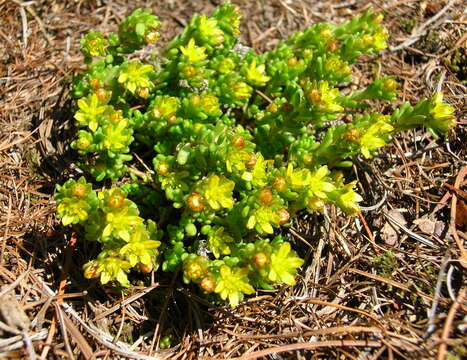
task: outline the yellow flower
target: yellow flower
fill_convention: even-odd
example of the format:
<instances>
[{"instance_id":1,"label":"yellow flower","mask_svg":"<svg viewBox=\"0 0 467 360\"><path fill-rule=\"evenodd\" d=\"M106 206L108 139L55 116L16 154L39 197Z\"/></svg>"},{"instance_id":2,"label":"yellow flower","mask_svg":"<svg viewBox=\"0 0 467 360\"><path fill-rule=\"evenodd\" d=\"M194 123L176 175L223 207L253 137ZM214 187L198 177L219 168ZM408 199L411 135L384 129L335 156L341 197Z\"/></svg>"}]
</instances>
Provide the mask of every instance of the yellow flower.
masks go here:
<instances>
[{"instance_id":1,"label":"yellow flower","mask_svg":"<svg viewBox=\"0 0 467 360\"><path fill-rule=\"evenodd\" d=\"M186 46L180 46L180 52L187 57L189 62L198 62L202 61L206 59L207 55L205 52L205 47L202 47L196 46L195 41L192 37Z\"/></svg>"},{"instance_id":2,"label":"yellow flower","mask_svg":"<svg viewBox=\"0 0 467 360\"><path fill-rule=\"evenodd\" d=\"M289 285L295 285L295 280L293 275L296 273L296 269L301 266L304 262L304 260L299 258L295 254L291 249L290 243L284 242L277 251L271 254L270 270L268 276L269 280L275 282L281 282L285 283Z\"/></svg>"},{"instance_id":3,"label":"yellow flower","mask_svg":"<svg viewBox=\"0 0 467 360\"><path fill-rule=\"evenodd\" d=\"M453 107L443 102L443 93L436 93L431 100L430 114L432 118L428 122L427 126L433 129L434 131L442 133L446 133L449 129L455 125L454 111Z\"/></svg>"},{"instance_id":4,"label":"yellow flower","mask_svg":"<svg viewBox=\"0 0 467 360\"><path fill-rule=\"evenodd\" d=\"M324 198L328 197L326 193L333 191L336 187L330 182L326 181L329 173L327 166L323 166L319 168L319 169L312 173L310 180L309 188L308 192L309 196L315 196L319 198Z\"/></svg>"},{"instance_id":5,"label":"yellow flower","mask_svg":"<svg viewBox=\"0 0 467 360\"><path fill-rule=\"evenodd\" d=\"M100 119L104 113L109 107L101 102L99 100L96 94L94 93L83 99L79 99L78 102L79 111L75 114L74 118L78 121L79 126L87 126L94 132L96 131L99 124Z\"/></svg>"},{"instance_id":6,"label":"yellow flower","mask_svg":"<svg viewBox=\"0 0 467 360\"><path fill-rule=\"evenodd\" d=\"M220 276L214 291L219 294L222 299L224 300L228 298L231 306L237 306L239 302L243 299L243 294L252 294L256 291L249 283L247 275L248 275L248 269L237 268L233 272L231 268L226 265L222 265L220 268Z\"/></svg>"},{"instance_id":7,"label":"yellow flower","mask_svg":"<svg viewBox=\"0 0 467 360\"><path fill-rule=\"evenodd\" d=\"M214 41L215 43L220 44L224 41L223 32L218 26L218 22L213 18L209 18L205 15L202 15L199 20L199 26L198 28L200 33L207 38Z\"/></svg>"},{"instance_id":8,"label":"yellow flower","mask_svg":"<svg viewBox=\"0 0 467 360\"><path fill-rule=\"evenodd\" d=\"M294 170L293 167L292 163L289 163L287 168L286 175L286 179L289 186L293 189L297 189L302 188L309 185L311 182L312 178L310 170L306 169L298 169Z\"/></svg>"},{"instance_id":9,"label":"yellow flower","mask_svg":"<svg viewBox=\"0 0 467 360\"><path fill-rule=\"evenodd\" d=\"M246 172L242 174L242 178L246 181L251 181L255 186L262 187L266 186L267 182L268 174L267 169L273 164L273 160L265 160L261 153L258 153L255 155L256 161L251 172Z\"/></svg>"},{"instance_id":10,"label":"yellow flower","mask_svg":"<svg viewBox=\"0 0 467 360\"><path fill-rule=\"evenodd\" d=\"M312 87L307 90L307 97L310 102L320 111L327 112L335 112L342 111L343 107L339 105L336 101L339 95L339 90L336 88L330 88L328 82L322 80L316 87L316 85Z\"/></svg>"},{"instance_id":11,"label":"yellow flower","mask_svg":"<svg viewBox=\"0 0 467 360\"><path fill-rule=\"evenodd\" d=\"M205 185L204 196L206 200L210 207L214 210L218 210L222 208L232 208L234 203L232 193L235 183L222 176L220 177L216 175L211 175L208 179Z\"/></svg>"},{"instance_id":12,"label":"yellow flower","mask_svg":"<svg viewBox=\"0 0 467 360\"><path fill-rule=\"evenodd\" d=\"M253 60L248 66L246 69L246 77L249 82L253 85L259 86L263 86L271 79L265 73L265 65L263 64L257 66L256 60Z\"/></svg>"},{"instance_id":13,"label":"yellow flower","mask_svg":"<svg viewBox=\"0 0 467 360\"><path fill-rule=\"evenodd\" d=\"M384 121L385 117L383 119L378 121L370 126L362 136L357 140L360 145L360 150L365 158L371 158L371 151L375 150L386 145L386 142L384 138L386 136L395 129L391 125Z\"/></svg>"},{"instance_id":14,"label":"yellow flower","mask_svg":"<svg viewBox=\"0 0 467 360\"><path fill-rule=\"evenodd\" d=\"M235 240L231 236L225 233L223 227L219 227L209 235L208 239L210 247L215 257L219 259L220 255L227 255L231 254L231 250L228 244L233 242Z\"/></svg>"}]
</instances>

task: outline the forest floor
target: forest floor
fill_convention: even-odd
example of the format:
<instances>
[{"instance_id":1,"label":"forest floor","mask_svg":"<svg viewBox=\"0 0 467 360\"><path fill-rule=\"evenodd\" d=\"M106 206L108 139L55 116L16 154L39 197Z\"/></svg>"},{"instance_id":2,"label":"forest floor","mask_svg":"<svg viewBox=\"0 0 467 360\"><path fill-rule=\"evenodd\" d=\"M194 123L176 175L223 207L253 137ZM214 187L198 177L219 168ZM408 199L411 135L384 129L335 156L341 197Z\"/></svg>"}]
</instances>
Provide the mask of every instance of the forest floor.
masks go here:
<instances>
[{"instance_id":1,"label":"forest floor","mask_svg":"<svg viewBox=\"0 0 467 360\"><path fill-rule=\"evenodd\" d=\"M106 290L83 278L81 267L88 259L87 248L77 243L69 230L61 226L55 216L54 188L76 173L75 154L68 147L73 135L70 131L75 103L69 94L72 76L84 69L78 41L88 30L114 31L121 20L137 7L152 8L162 21L162 44L173 38L196 12L210 13L219 2L204 0L129 1L53 0L34 1L0 0L0 286L0 358L52 359L57 358L109 359L124 358L149 359L434 359L467 359L467 324L465 243L467 239L467 199L466 14L465 1L389 1L235 0L243 12L242 43L260 51L270 49L293 32L317 22L341 23L371 6L385 15L384 24L390 32L389 48L377 55L364 57L354 66L355 76L351 85L356 88L368 83L375 73L396 76L403 88L395 105L420 99L442 90L446 101L455 107L458 125L447 137L435 140L422 130L402 134L379 155L365 163L357 159L352 170L359 183L364 207L360 217L344 217L331 207L324 213L298 219L289 232L306 261L293 288L285 286L275 291L261 291L235 308L211 305L184 286L179 275L161 275L153 286L131 287L126 295ZM171 337L172 347L161 351L158 344L163 336Z\"/></svg>"}]
</instances>

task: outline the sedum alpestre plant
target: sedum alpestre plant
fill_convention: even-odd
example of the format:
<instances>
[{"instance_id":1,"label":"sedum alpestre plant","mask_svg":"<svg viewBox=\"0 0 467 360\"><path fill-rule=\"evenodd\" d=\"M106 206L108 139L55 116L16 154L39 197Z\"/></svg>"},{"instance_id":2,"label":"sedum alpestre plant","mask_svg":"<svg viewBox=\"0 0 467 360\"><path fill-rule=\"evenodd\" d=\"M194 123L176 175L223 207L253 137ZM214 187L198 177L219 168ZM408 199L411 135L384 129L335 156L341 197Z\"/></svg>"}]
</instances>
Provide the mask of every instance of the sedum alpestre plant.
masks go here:
<instances>
[{"instance_id":1,"label":"sedum alpestre plant","mask_svg":"<svg viewBox=\"0 0 467 360\"><path fill-rule=\"evenodd\" d=\"M81 168L98 182L105 180L103 190L97 191L82 177L57 186L57 213L64 225L79 224L85 239L102 243L102 250L98 257L84 265L85 278L99 278L100 282L130 286L129 273L133 271L147 273L161 267L163 271L182 270L184 282L197 284L204 293L217 295L234 306L257 288L271 289L278 283L293 285L296 272L303 262L280 233L300 211L321 211L328 203L351 215L358 214L361 198L355 190L355 182L346 182L342 169L351 166L353 156L372 157L399 132L423 125L435 136L446 132L454 125L453 108L444 103L440 93L415 105L405 104L389 115L372 111L371 100L395 101L399 85L393 77L377 78L364 89L350 93L341 91L340 84L351 80L352 65L362 54L372 54L385 48L388 33L381 24L383 15L369 11L339 26L323 23L313 25L281 42L275 50L261 54L239 44L239 8L226 2L210 16L195 15L183 31L158 53L152 50L137 52L157 40L160 21L148 10L137 9L120 25L118 32L107 35L92 31L82 39L80 46L88 69L74 83L74 95L78 98L75 119L79 132L71 145L81 156ZM146 175L134 169L141 162L152 163L152 171Z\"/></svg>"}]
</instances>

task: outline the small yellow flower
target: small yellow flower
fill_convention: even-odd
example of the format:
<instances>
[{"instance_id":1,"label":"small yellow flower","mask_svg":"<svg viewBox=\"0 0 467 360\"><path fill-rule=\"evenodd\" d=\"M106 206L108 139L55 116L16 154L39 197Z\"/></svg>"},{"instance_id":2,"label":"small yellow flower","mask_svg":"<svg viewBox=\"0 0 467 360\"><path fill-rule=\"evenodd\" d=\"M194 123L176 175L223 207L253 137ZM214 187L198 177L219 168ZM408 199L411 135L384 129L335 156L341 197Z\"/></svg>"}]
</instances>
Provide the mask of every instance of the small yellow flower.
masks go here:
<instances>
[{"instance_id":1,"label":"small yellow flower","mask_svg":"<svg viewBox=\"0 0 467 360\"><path fill-rule=\"evenodd\" d=\"M263 86L271 79L265 73L265 64L257 65L256 60L253 60L248 66L246 69L246 77L249 82L253 85L259 86Z\"/></svg>"},{"instance_id":2,"label":"small yellow flower","mask_svg":"<svg viewBox=\"0 0 467 360\"><path fill-rule=\"evenodd\" d=\"M384 137L391 133L395 129L383 119L371 125L362 136L357 140L360 145L360 150L365 158L371 158L371 152L377 149L386 145Z\"/></svg>"},{"instance_id":3,"label":"small yellow flower","mask_svg":"<svg viewBox=\"0 0 467 360\"><path fill-rule=\"evenodd\" d=\"M243 299L244 294L253 294L255 290L249 283L247 275L249 274L247 269L238 268L233 271L231 268L226 265L222 265L220 268L220 276L214 291L220 295L220 297L224 300L228 298L231 306L237 306L239 302Z\"/></svg>"},{"instance_id":4,"label":"small yellow flower","mask_svg":"<svg viewBox=\"0 0 467 360\"><path fill-rule=\"evenodd\" d=\"M234 203L232 192L234 188L235 184L233 181L229 180L223 176L211 175L208 179L205 185L204 197L209 205L213 210L218 210L222 208L232 208Z\"/></svg>"},{"instance_id":5,"label":"small yellow flower","mask_svg":"<svg viewBox=\"0 0 467 360\"><path fill-rule=\"evenodd\" d=\"M189 62L199 62L204 60L207 58L207 54L205 52L205 47L202 47L196 46L195 41L192 37L186 46L180 46L180 52L187 57Z\"/></svg>"}]
</instances>

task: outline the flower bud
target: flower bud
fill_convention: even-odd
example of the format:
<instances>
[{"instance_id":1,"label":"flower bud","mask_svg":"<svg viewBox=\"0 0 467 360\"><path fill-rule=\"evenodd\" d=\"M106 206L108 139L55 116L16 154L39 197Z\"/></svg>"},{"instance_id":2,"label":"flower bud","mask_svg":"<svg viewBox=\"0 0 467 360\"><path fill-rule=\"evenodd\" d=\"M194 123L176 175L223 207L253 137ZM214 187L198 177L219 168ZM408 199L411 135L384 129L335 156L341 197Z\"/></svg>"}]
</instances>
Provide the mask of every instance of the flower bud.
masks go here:
<instances>
[{"instance_id":1,"label":"flower bud","mask_svg":"<svg viewBox=\"0 0 467 360\"><path fill-rule=\"evenodd\" d=\"M321 95L318 89L310 88L307 92L307 96L310 102L314 103L318 103L321 99Z\"/></svg>"},{"instance_id":2,"label":"flower bud","mask_svg":"<svg viewBox=\"0 0 467 360\"><path fill-rule=\"evenodd\" d=\"M107 200L107 206L112 209L115 210L119 209L123 207L125 203L125 199L121 194L115 193L116 194L112 194Z\"/></svg>"},{"instance_id":3,"label":"flower bud","mask_svg":"<svg viewBox=\"0 0 467 360\"><path fill-rule=\"evenodd\" d=\"M283 208L277 211L277 215L279 216L279 224L282 225L288 222L290 218L290 214L289 213L286 209Z\"/></svg>"},{"instance_id":4,"label":"flower bud","mask_svg":"<svg viewBox=\"0 0 467 360\"><path fill-rule=\"evenodd\" d=\"M177 117L174 115L172 115L172 117L171 115L167 121L169 125L172 125L176 123L177 121Z\"/></svg>"},{"instance_id":5,"label":"flower bud","mask_svg":"<svg viewBox=\"0 0 467 360\"><path fill-rule=\"evenodd\" d=\"M338 46L336 42L334 41L329 41L327 47L328 51L333 52L335 52L338 48Z\"/></svg>"},{"instance_id":6,"label":"flower bud","mask_svg":"<svg viewBox=\"0 0 467 360\"><path fill-rule=\"evenodd\" d=\"M94 279L99 277L99 273L97 271L97 266L96 266L91 262L92 263L88 263L83 266L84 274L83 274L86 279Z\"/></svg>"},{"instance_id":7,"label":"flower bud","mask_svg":"<svg viewBox=\"0 0 467 360\"><path fill-rule=\"evenodd\" d=\"M101 86L100 80L95 78L90 81L90 85L93 90L96 90L100 88Z\"/></svg>"},{"instance_id":8,"label":"flower bud","mask_svg":"<svg viewBox=\"0 0 467 360\"><path fill-rule=\"evenodd\" d=\"M361 136L361 132L357 129L356 128L352 128L348 130L347 131L344 136L346 140L353 142L357 141L360 137Z\"/></svg>"},{"instance_id":9,"label":"flower bud","mask_svg":"<svg viewBox=\"0 0 467 360\"><path fill-rule=\"evenodd\" d=\"M153 108L152 111L152 115L154 118L158 118L162 115L161 111L157 108Z\"/></svg>"},{"instance_id":10,"label":"flower bud","mask_svg":"<svg viewBox=\"0 0 467 360\"><path fill-rule=\"evenodd\" d=\"M266 205L270 204L273 199L273 195L270 189L264 189L262 190L261 190L258 196L259 200L262 203L260 204Z\"/></svg>"},{"instance_id":11,"label":"flower bud","mask_svg":"<svg viewBox=\"0 0 467 360\"><path fill-rule=\"evenodd\" d=\"M257 156L255 154L251 154L250 158L246 164L244 165L248 168L253 168L256 164L257 160Z\"/></svg>"},{"instance_id":12,"label":"flower bud","mask_svg":"<svg viewBox=\"0 0 467 360\"><path fill-rule=\"evenodd\" d=\"M159 164L156 170L156 172L160 175L166 175L169 171L169 165L167 163L163 162Z\"/></svg>"},{"instance_id":13,"label":"flower bud","mask_svg":"<svg viewBox=\"0 0 467 360\"><path fill-rule=\"evenodd\" d=\"M309 165L312 164L313 160L313 157L309 154L307 154L303 156L303 161L305 165Z\"/></svg>"},{"instance_id":14,"label":"flower bud","mask_svg":"<svg viewBox=\"0 0 467 360\"><path fill-rule=\"evenodd\" d=\"M397 89L399 85L394 79L389 78L384 81L384 88L388 91L393 91Z\"/></svg>"},{"instance_id":15,"label":"flower bud","mask_svg":"<svg viewBox=\"0 0 467 360\"><path fill-rule=\"evenodd\" d=\"M203 267L199 264L195 262L191 262L187 265L186 272L188 277L192 280L200 279L204 274Z\"/></svg>"},{"instance_id":16,"label":"flower bud","mask_svg":"<svg viewBox=\"0 0 467 360\"><path fill-rule=\"evenodd\" d=\"M138 91L138 96L144 99L148 98L149 96L149 89L147 88L140 88Z\"/></svg>"},{"instance_id":17,"label":"flower bud","mask_svg":"<svg viewBox=\"0 0 467 360\"><path fill-rule=\"evenodd\" d=\"M96 94L99 101L103 102L107 100L108 98L108 93L105 89L101 88L100 88L96 90L95 93Z\"/></svg>"},{"instance_id":18,"label":"flower bud","mask_svg":"<svg viewBox=\"0 0 467 360\"><path fill-rule=\"evenodd\" d=\"M84 151L88 149L90 147L91 143L89 139L85 137L79 137L76 142L76 146L78 150L82 150Z\"/></svg>"},{"instance_id":19,"label":"flower bud","mask_svg":"<svg viewBox=\"0 0 467 360\"><path fill-rule=\"evenodd\" d=\"M78 183L77 183L73 185L71 189L72 196L78 198L82 198L86 196L87 190L85 185Z\"/></svg>"},{"instance_id":20,"label":"flower bud","mask_svg":"<svg viewBox=\"0 0 467 360\"><path fill-rule=\"evenodd\" d=\"M200 286L205 292L209 293L214 291L216 286L216 284L215 280L211 277L208 276L208 277L203 278L200 284Z\"/></svg>"},{"instance_id":21,"label":"flower bud","mask_svg":"<svg viewBox=\"0 0 467 360\"><path fill-rule=\"evenodd\" d=\"M287 64L289 67L293 67L297 65L298 63L298 61L296 57L292 57L287 60Z\"/></svg>"},{"instance_id":22,"label":"flower bud","mask_svg":"<svg viewBox=\"0 0 467 360\"><path fill-rule=\"evenodd\" d=\"M307 201L307 203L308 207L314 210L318 211L322 211L324 207L324 202L322 199L315 197L312 198Z\"/></svg>"},{"instance_id":23,"label":"flower bud","mask_svg":"<svg viewBox=\"0 0 467 360\"><path fill-rule=\"evenodd\" d=\"M193 105L198 105L201 101L201 100L200 96L196 95L194 96L192 96L190 100Z\"/></svg>"},{"instance_id":24,"label":"flower bud","mask_svg":"<svg viewBox=\"0 0 467 360\"><path fill-rule=\"evenodd\" d=\"M182 72L185 77L189 79L195 77L197 73L196 69L192 66L190 65L186 67L185 67Z\"/></svg>"},{"instance_id":25,"label":"flower bud","mask_svg":"<svg viewBox=\"0 0 467 360\"><path fill-rule=\"evenodd\" d=\"M235 147L244 147L245 145L245 141L243 137L239 136L235 136L233 139L231 144Z\"/></svg>"},{"instance_id":26,"label":"flower bud","mask_svg":"<svg viewBox=\"0 0 467 360\"><path fill-rule=\"evenodd\" d=\"M153 265L151 264L147 264L139 263L138 266L139 271L146 274L149 273L153 270Z\"/></svg>"},{"instance_id":27,"label":"flower bud","mask_svg":"<svg viewBox=\"0 0 467 360\"><path fill-rule=\"evenodd\" d=\"M252 263L255 268L260 269L264 268L265 266L269 261L269 259L267 255L263 252L259 252L255 254L252 259Z\"/></svg>"},{"instance_id":28,"label":"flower bud","mask_svg":"<svg viewBox=\"0 0 467 360\"><path fill-rule=\"evenodd\" d=\"M204 209L205 205L204 198L198 193L193 193L188 197L187 202L189 208L194 211L200 211Z\"/></svg>"},{"instance_id":29,"label":"flower bud","mask_svg":"<svg viewBox=\"0 0 467 360\"><path fill-rule=\"evenodd\" d=\"M108 118L110 122L115 123L116 123L120 122L123 118L121 112L117 111L113 113L108 117Z\"/></svg>"},{"instance_id":30,"label":"flower bud","mask_svg":"<svg viewBox=\"0 0 467 360\"><path fill-rule=\"evenodd\" d=\"M379 13L378 13L374 20L375 22L379 24L383 22L382 21L384 20L384 18L383 14Z\"/></svg>"},{"instance_id":31,"label":"flower bud","mask_svg":"<svg viewBox=\"0 0 467 360\"><path fill-rule=\"evenodd\" d=\"M275 177L273 180L273 181L272 185L274 189L280 192L283 192L287 190L287 183L285 178L283 177Z\"/></svg>"}]
</instances>

